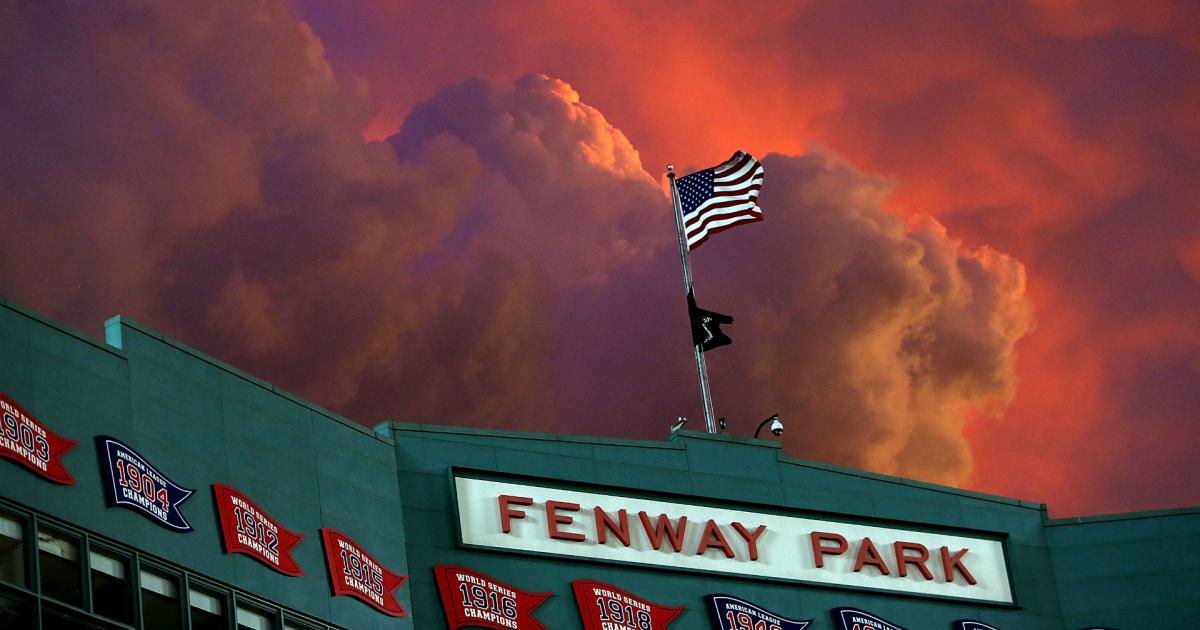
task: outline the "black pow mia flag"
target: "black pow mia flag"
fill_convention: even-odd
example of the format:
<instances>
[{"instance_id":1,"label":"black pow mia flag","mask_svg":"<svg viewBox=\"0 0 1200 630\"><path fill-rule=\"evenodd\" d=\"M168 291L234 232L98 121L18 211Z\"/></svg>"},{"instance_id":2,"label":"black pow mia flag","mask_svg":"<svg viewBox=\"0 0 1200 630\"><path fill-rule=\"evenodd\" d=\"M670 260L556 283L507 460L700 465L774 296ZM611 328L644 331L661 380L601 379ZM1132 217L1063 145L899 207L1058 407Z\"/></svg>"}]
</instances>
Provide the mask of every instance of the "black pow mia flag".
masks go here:
<instances>
[{"instance_id":1,"label":"black pow mia flag","mask_svg":"<svg viewBox=\"0 0 1200 630\"><path fill-rule=\"evenodd\" d=\"M696 304L693 292L690 288L687 296L689 316L694 346L699 346L703 352L722 346L731 344L732 340L719 329L720 324L733 324L733 317L699 308Z\"/></svg>"}]
</instances>

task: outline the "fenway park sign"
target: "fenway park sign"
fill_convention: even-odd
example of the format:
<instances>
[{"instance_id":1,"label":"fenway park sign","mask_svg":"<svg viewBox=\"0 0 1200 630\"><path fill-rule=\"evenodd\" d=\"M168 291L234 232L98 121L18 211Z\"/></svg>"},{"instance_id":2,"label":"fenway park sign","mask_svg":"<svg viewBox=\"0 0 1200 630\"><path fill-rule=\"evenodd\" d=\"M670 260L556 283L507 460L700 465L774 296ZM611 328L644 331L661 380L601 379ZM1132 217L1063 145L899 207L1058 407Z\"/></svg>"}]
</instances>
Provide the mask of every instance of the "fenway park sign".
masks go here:
<instances>
[{"instance_id":1,"label":"fenway park sign","mask_svg":"<svg viewBox=\"0 0 1200 630\"><path fill-rule=\"evenodd\" d=\"M500 480L473 478L456 471L455 484L460 539L464 545L513 552L538 553L649 566L812 583L1005 604L1014 603L1002 541L993 538L853 523L563 489Z\"/></svg>"}]
</instances>

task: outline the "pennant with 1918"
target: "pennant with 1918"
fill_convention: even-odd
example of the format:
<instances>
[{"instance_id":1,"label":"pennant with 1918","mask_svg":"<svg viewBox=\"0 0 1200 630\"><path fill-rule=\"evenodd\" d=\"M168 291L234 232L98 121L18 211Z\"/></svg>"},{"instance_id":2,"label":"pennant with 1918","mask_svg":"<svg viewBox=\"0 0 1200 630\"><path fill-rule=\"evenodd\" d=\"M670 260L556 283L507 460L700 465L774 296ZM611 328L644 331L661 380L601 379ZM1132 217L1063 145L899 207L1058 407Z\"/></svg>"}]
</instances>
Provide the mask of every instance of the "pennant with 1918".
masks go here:
<instances>
[{"instance_id":1,"label":"pennant with 1918","mask_svg":"<svg viewBox=\"0 0 1200 630\"><path fill-rule=\"evenodd\" d=\"M62 438L49 429L5 394L0 393L0 456L13 460L48 480L65 485L75 484L74 480L60 459L76 445L77 441Z\"/></svg>"},{"instance_id":2,"label":"pennant with 1918","mask_svg":"<svg viewBox=\"0 0 1200 630\"><path fill-rule=\"evenodd\" d=\"M388 570L350 538L338 531L330 528L321 528L321 533L334 595L347 595L358 599L385 614L396 617L402 617L406 614L393 593L408 577Z\"/></svg>"},{"instance_id":3,"label":"pennant with 1918","mask_svg":"<svg viewBox=\"0 0 1200 630\"><path fill-rule=\"evenodd\" d=\"M764 609L745 600L726 595L711 594L704 596L713 626L714 630L803 630L811 624L814 619L800 620L790 619Z\"/></svg>"},{"instance_id":4,"label":"pennant with 1918","mask_svg":"<svg viewBox=\"0 0 1200 630\"><path fill-rule=\"evenodd\" d=\"M248 555L274 570L289 576L303 576L303 571L291 555L293 549L304 537L286 529L238 490L225 484L213 484L213 490L217 505L226 553L239 553Z\"/></svg>"},{"instance_id":5,"label":"pennant with 1918","mask_svg":"<svg viewBox=\"0 0 1200 630\"><path fill-rule=\"evenodd\" d=\"M497 630L546 630L544 626L532 616L533 611L549 597L550 593L535 593L524 591L479 572L459 566L449 565L441 565L433 567L448 624L451 630L463 627L482 627Z\"/></svg>"},{"instance_id":6,"label":"pennant with 1918","mask_svg":"<svg viewBox=\"0 0 1200 630\"><path fill-rule=\"evenodd\" d=\"M664 630L685 608L659 605L605 583L587 580L575 580L573 586L577 602L585 630Z\"/></svg>"}]
</instances>

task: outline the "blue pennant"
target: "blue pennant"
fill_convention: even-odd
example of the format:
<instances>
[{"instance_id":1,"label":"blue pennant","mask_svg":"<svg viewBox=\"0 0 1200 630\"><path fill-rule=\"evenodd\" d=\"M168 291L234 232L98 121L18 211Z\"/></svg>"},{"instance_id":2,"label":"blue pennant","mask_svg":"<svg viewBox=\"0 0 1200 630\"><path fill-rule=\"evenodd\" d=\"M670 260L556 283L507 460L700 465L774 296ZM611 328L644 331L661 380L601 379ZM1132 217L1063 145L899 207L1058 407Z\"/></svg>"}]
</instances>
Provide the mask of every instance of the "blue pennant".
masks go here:
<instances>
[{"instance_id":1,"label":"blue pennant","mask_svg":"<svg viewBox=\"0 0 1200 630\"><path fill-rule=\"evenodd\" d=\"M745 600L723 594L710 594L704 596L713 626L714 630L752 630L756 628L770 630L803 630L811 624L812 619L804 620L790 619L766 610Z\"/></svg>"},{"instance_id":2,"label":"blue pennant","mask_svg":"<svg viewBox=\"0 0 1200 630\"><path fill-rule=\"evenodd\" d=\"M107 436L97 436L96 439L108 502L111 507L121 507L138 512L155 522L173 531L188 532L193 529L180 510L180 506L193 494L194 490L184 488L173 482L138 453L121 441Z\"/></svg>"}]
</instances>

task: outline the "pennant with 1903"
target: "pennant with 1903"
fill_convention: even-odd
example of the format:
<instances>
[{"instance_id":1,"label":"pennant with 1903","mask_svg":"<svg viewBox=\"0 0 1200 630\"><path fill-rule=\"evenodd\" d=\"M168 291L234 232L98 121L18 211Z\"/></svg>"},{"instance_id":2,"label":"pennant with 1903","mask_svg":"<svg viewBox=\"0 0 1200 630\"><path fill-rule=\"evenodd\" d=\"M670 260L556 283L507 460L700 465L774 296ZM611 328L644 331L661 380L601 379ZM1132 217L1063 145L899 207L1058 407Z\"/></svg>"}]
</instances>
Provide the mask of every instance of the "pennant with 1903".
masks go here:
<instances>
[{"instance_id":1,"label":"pennant with 1903","mask_svg":"<svg viewBox=\"0 0 1200 630\"><path fill-rule=\"evenodd\" d=\"M60 459L76 445L77 441L62 438L49 429L5 394L0 393L0 457L8 458L24 466L36 474L56 483L67 485L75 484L74 480Z\"/></svg>"},{"instance_id":2,"label":"pennant with 1903","mask_svg":"<svg viewBox=\"0 0 1200 630\"><path fill-rule=\"evenodd\" d=\"M682 607L672 607L656 604L613 586L605 583L587 580L577 580L572 583L585 630L664 630L685 609Z\"/></svg>"},{"instance_id":3,"label":"pennant with 1903","mask_svg":"<svg viewBox=\"0 0 1200 630\"><path fill-rule=\"evenodd\" d=\"M802 620L790 619L764 609L745 600L723 594L709 594L704 597L714 630L803 630L811 624L813 619Z\"/></svg>"}]
</instances>

